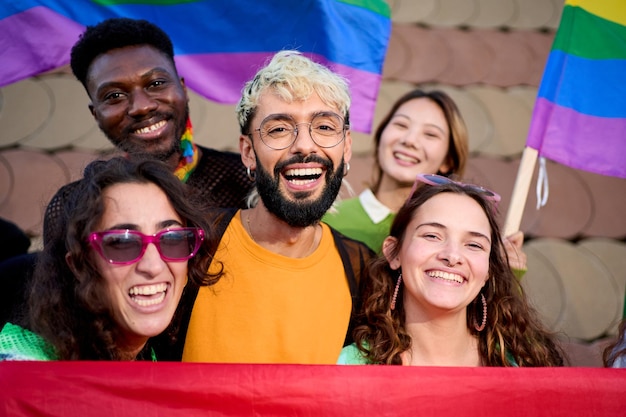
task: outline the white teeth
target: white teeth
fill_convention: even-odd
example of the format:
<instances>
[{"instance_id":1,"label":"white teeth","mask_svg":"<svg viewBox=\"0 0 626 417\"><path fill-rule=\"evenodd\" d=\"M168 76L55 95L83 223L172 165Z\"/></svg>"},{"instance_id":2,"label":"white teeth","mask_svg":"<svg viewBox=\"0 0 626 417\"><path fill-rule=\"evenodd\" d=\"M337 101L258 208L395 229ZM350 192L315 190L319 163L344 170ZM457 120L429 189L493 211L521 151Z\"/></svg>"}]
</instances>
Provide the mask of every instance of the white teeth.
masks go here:
<instances>
[{"instance_id":1,"label":"white teeth","mask_svg":"<svg viewBox=\"0 0 626 417\"><path fill-rule=\"evenodd\" d=\"M161 283L152 285L132 287L129 291L130 298L136 303L140 306L144 307L161 303L164 299L166 295L167 285L166 283ZM139 296L150 297L148 298L137 297Z\"/></svg>"},{"instance_id":2,"label":"white teeth","mask_svg":"<svg viewBox=\"0 0 626 417\"><path fill-rule=\"evenodd\" d=\"M415 158L410 157L404 154L398 153L394 153L394 157L401 160L412 163L418 163L419 161Z\"/></svg>"},{"instance_id":3,"label":"white teeth","mask_svg":"<svg viewBox=\"0 0 626 417\"><path fill-rule=\"evenodd\" d=\"M314 182L316 180L290 180L289 182L295 185L303 185Z\"/></svg>"},{"instance_id":4,"label":"white teeth","mask_svg":"<svg viewBox=\"0 0 626 417\"><path fill-rule=\"evenodd\" d=\"M428 274L430 277L442 279L447 281L451 281L461 283L463 282L463 278L460 275L446 272L442 271L429 271Z\"/></svg>"},{"instance_id":5,"label":"white teeth","mask_svg":"<svg viewBox=\"0 0 626 417\"><path fill-rule=\"evenodd\" d=\"M295 185L305 185L316 181L318 177L322 175L323 171L322 168L298 168L296 169L289 169L284 172L284 176L288 178L289 182ZM304 177L301 179L296 179L293 177ZM314 176L316 178L310 178Z\"/></svg>"},{"instance_id":6,"label":"white teeth","mask_svg":"<svg viewBox=\"0 0 626 417\"><path fill-rule=\"evenodd\" d=\"M154 295L158 293L164 293L167 288L167 284L163 283L158 284L145 286L133 287L128 291L131 296L136 295Z\"/></svg>"},{"instance_id":7,"label":"white teeth","mask_svg":"<svg viewBox=\"0 0 626 417\"><path fill-rule=\"evenodd\" d=\"M285 171L284 175L287 176L304 176L321 175L322 173L322 169L320 168L299 168L297 169L290 169L286 171Z\"/></svg>"},{"instance_id":8,"label":"white teeth","mask_svg":"<svg viewBox=\"0 0 626 417\"><path fill-rule=\"evenodd\" d=\"M144 307L161 303L164 300L165 296L165 291L155 298L152 298L147 300L143 299L139 299L133 298L133 301L139 305Z\"/></svg>"},{"instance_id":9,"label":"white teeth","mask_svg":"<svg viewBox=\"0 0 626 417\"><path fill-rule=\"evenodd\" d=\"M159 122L147 127L139 129L134 132L137 134L144 134L152 132L162 127L166 124L166 120L163 120Z\"/></svg>"}]
</instances>

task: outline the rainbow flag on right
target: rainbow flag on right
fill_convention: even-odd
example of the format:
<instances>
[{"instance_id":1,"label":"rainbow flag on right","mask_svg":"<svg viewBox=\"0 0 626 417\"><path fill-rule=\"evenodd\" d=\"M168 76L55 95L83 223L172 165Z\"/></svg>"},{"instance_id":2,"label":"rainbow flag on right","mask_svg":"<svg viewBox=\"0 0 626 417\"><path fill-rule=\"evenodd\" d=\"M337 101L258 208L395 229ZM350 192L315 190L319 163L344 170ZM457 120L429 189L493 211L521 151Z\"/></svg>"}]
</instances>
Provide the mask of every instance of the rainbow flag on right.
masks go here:
<instances>
[{"instance_id":1,"label":"rainbow flag on right","mask_svg":"<svg viewBox=\"0 0 626 417\"><path fill-rule=\"evenodd\" d=\"M543 75L533 113L526 146L537 150L540 156L570 167L604 175L626 178L626 0L566 0L560 23Z\"/></svg>"}]
</instances>

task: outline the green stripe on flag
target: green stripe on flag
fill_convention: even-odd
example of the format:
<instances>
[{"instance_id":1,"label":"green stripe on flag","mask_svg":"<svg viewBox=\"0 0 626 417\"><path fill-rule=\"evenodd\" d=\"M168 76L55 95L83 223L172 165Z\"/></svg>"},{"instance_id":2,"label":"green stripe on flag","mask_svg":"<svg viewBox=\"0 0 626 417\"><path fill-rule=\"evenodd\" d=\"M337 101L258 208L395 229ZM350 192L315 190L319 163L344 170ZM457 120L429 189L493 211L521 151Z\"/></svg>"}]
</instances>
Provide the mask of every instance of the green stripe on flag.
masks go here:
<instances>
[{"instance_id":1,"label":"green stripe on flag","mask_svg":"<svg viewBox=\"0 0 626 417\"><path fill-rule=\"evenodd\" d=\"M626 27L607 20L590 13L581 8L566 5L563 11L560 25L553 44L552 50L560 50L569 54L591 59L626 59Z\"/></svg>"},{"instance_id":2,"label":"green stripe on flag","mask_svg":"<svg viewBox=\"0 0 626 417\"><path fill-rule=\"evenodd\" d=\"M368 9L385 17L390 18L391 14L390 8L387 2L382 0L336 0L339 2L362 7Z\"/></svg>"}]
</instances>

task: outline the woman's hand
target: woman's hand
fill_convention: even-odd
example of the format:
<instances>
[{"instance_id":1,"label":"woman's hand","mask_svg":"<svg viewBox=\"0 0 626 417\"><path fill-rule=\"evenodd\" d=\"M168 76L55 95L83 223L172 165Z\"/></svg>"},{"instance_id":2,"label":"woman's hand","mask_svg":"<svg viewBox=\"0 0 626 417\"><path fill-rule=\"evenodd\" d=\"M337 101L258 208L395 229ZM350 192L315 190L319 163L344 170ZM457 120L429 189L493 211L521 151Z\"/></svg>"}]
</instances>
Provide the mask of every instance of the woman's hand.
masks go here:
<instances>
[{"instance_id":1,"label":"woman's hand","mask_svg":"<svg viewBox=\"0 0 626 417\"><path fill-rule=\"evenodd\" d=\"M522 231L518 231L504 239L504 248L508 257L510 266L518 277L521 278L527 269L527 257L522 248L524 240L524 235Z\"/></svg>"}]
</instances>

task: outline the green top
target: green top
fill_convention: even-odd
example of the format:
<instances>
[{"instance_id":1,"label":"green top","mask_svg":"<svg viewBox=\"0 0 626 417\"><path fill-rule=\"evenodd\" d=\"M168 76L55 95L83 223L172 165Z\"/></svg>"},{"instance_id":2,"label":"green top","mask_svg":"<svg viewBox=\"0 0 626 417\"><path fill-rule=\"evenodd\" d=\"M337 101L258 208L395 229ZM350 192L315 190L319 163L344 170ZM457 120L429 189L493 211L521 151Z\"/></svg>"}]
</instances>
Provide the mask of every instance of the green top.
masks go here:
<instances>
[{"instance_id":1,"label":"green top","mask_svg":"<svg viewBox=\"0 0 626 417\"><path fill-rule=\"evenodd\" d=\"M357 347L356 342L350 345L343 348L338 359L337 364L342 365L368 365L372 363L369 361ZM511 352L506 351L506 357L510 365L514 367L518 366L516 362L514 357L509 353Z\"/></svg>"},{"instance_id":2,"label":"green top","mask_svg":"<svg viewBox=\"0 0 626 417\"><path fill-rule=\"evenodd\" d=\"M376 198L370 189L366 189L357 197L341 201L337 205L324 215L322 221L326 223L347 237L363 242L372 250L377 254L381 253L383 241L388 236L395 214L380 202Z\"/></svg>"},{"instance_id":3,"label":"green top","mask_svg":"<svg viewBox=\"0 0 626 417\"><path fill-rule=\"evenodd\" d=\"M58 359L52 346L40 336L26 329L14 324L7 322L0 332L0 361L49 361ZM150 347L150 358L152 362L157 362L155 351Z\"/></svg>"},{"instance_id":4,"label":"green top","mask_svg":"<svg viewBox=\"0 0 626 417\"><path fill-rule=\"evenodd\" d=\"M345 347L341 350L340 355L338 359L337 364L342 365L367 365L372 363L369 361L357 347L356 343L354 343Z\"/></svg>"},{"instance_id":5,"label":"green top","mask_svg":"<svg viewBox=\"0 0 626 417\"><path fill-rule=\"evenodd\" d=\"M44 361L57 360L53 347L41 337L30 331L14 324L7 322L0 333L0 361L5 360L13 360L17 361L21 360Z\"/></svg>"}]
</instances>

